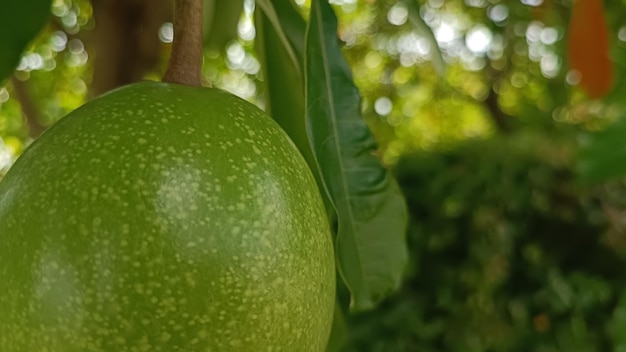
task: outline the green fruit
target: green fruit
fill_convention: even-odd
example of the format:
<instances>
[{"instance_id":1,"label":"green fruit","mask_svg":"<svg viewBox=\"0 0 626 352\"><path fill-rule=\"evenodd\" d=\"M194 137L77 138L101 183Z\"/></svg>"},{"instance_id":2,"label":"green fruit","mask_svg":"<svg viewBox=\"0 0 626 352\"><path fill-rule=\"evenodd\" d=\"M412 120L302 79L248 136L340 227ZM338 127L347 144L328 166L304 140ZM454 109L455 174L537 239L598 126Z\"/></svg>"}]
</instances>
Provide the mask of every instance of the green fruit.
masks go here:
<instances>
[{"instance_id":1,"label":"green fruit","mask_svg":"<svg viewBox=\"0 0 626 352\"><path fill-rule=\"evenodd\" d=\"M316 183L305 162L283 131L256 107L223 91L152 82L124 87L85 104L52 127L23 154L0 184L0 352L168 351L324 351L332 322L335 288L334 258L328 221Z\"/></svg>"}]
</instances>

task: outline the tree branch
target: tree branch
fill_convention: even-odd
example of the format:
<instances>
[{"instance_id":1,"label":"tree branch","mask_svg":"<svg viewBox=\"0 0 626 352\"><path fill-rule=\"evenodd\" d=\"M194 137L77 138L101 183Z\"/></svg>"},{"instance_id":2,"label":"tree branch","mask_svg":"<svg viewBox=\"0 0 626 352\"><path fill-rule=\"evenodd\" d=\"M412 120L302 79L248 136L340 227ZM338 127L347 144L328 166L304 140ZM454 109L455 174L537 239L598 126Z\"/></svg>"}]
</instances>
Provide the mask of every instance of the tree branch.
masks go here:
<instances>
[{"instance_id":1,"label":"tree branch","mask_svg":"<svg viewBox=\"0 0 626 352\"><path fill-rule=\"evenodd\" d=\"M91 42L95 52L93 81L90 96L97 96L112 89L141 80L146 72L153 68L159 59L161 44L158 38L158 31L163 22L170 20L169 1L139 0L92 0L95 28Z\"/></svg>"},{"instance_id":2,"label":"tree branch","mask_svg":"<svg viewBox=\"0 0 626 352\"><path fill-rule=\"evenodd\" d=\"M21 106L22 112L25 118L25 123L28 129L29 135L32 139L36 139L46 128L40 122L39 110L37 108L29 93L25 82L22 81L13 76L11 81L15 95Z\"/></svg>"},{"instance_id":3,"label":"tree branch","mask_svg":"<svg viewBox=\"0 0 626 352\"><path fill-rule=\"evenodd\" d=\"M498 101L498 93L494 90L493 83L489 89L489 92L484 102L487 108L490 113L492 120L499 131L503 133L507 133L511 132L511 128L510 121L511 117L503 112L500 107Z\"/></svg>"}]
</instances>

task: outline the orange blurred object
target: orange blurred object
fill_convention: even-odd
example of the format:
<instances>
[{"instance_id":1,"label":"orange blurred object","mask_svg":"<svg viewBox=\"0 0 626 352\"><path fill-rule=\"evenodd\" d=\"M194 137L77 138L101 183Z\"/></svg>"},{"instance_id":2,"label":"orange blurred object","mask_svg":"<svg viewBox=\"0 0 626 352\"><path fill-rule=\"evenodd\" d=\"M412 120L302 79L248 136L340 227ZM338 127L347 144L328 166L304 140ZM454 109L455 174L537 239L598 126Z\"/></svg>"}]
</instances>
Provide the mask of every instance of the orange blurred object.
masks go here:
<instances>
[{"instance_id":1,"label":"orange blurred object","mask_svg":"<svg viewBox=\"0 0 626 352\"><path fill-rule=\"evenodd\" d=\"M581 75L580 85L591 98L600 98L606 95L611 90L613 83L613 68L609 56L609 48L608 27L606 22L602 0L577 0L574 4L570 21L568 39L568 57L571 68L577 70Z\"/></svg>"}]
</instances>

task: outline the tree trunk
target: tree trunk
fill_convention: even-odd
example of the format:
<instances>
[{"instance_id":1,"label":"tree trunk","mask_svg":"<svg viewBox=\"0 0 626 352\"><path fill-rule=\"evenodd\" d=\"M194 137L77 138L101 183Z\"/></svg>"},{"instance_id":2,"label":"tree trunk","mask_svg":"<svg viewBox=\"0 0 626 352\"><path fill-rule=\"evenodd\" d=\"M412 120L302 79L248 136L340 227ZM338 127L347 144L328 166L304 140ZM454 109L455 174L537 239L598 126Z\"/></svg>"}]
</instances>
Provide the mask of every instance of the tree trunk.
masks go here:
<instances>
[{"instance_id":1,"label":"tree trunk","mask_svg":"<svg viewBox=\"0 0 626 352\"><path fill-rule=\"evenodd\" d=\"M95 24L93 43L95 52L94 69L91 96L94 97L120 86L132 83L141 80L145 74L154 68L160 56L160 50L161 44L159 40L158 31L162 24L167 21L171 21L171 4L169 0L92 0L93 12Z\"/></svg>"}]
</instances>

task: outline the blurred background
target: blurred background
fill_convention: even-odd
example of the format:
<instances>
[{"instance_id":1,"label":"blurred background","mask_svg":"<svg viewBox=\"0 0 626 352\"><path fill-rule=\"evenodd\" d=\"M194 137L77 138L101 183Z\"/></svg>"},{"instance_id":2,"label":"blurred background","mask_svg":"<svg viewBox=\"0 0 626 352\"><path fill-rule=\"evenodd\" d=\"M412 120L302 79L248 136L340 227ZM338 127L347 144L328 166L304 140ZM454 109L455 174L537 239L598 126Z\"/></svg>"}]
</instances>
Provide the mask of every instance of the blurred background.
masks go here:
<instances>
[{"instance_id":1,"label":"blurred background","mask_svg":"<svg viewBox=\"0 0 626 352\"><path fill-rule=\"evenodd\" d=\"M592 11L576 20L572 0L425 0L415 1L367 0L334 0L340 23L339 37L363 98L363 114L378 142L383 161L395 172L408 202L411 220L408 235L410 263L402 289L371 312L345 315L348 335L344 351L626 351L626 146L626 127L622 122L626 91L626 7L623 0L581 0L605 8L601 15ZM119 86L143 79L160 80L169 56L173 34L169 2L149 0L53 0L52 17L21 59L15 74L0 86L0 178L33 139L63 116L91 98ZM204 80L264 107L263 72L255 54L254 1L206 1ZM295 0L305 18L309 2ZM609 53L606 62L592 60L602 51ZM569 40L580 32L592 39ZM582 74L580 70L591 70L591 76Z\"/></svg>"}]
</instances>

